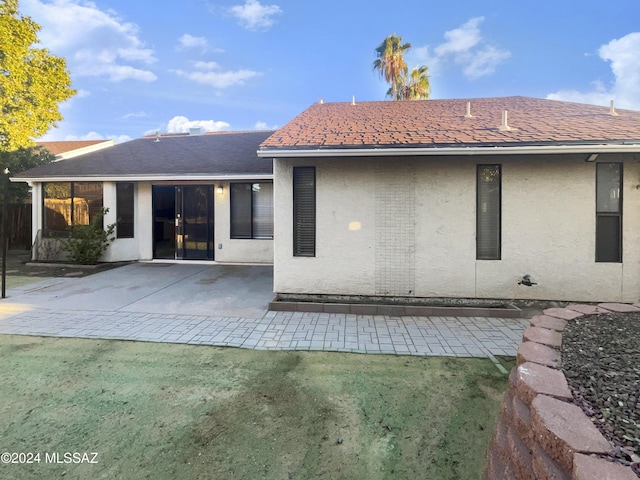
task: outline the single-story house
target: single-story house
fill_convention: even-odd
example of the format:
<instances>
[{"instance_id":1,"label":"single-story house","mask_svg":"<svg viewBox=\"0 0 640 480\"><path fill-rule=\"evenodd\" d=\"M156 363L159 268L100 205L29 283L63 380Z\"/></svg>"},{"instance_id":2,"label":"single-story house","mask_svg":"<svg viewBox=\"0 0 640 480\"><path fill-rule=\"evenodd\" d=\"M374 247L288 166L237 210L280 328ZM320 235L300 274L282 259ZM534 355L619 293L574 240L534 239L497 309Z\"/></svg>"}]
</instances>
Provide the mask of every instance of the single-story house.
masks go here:
<instances>
[{"instance_id":1,"label":"single-story house","mask_svg":"<svg viewBox=\"0 0 640 480\"><path fill-rule=\"evenodd\" d=\"M558 101L519 97L444 100L316 103L263 141L257 154L274 167L274 291L282 297L292 296L426 298L441 297L568 300L573 301L637 301L640 297L640 112Z\"/></svg>"},{"instance_id":2,"label":"single-story house","mask_svg":"<svg viewBox=\"0 0 640 480\"><path fill-rule=\"evenodd\" d=\"M72 223L88 223L104 207L110 208L104 224L117 223L116 239L102 258L106 261L169 259L274 264L274 290L280 297L409 300L428 298L528 299L584 301L638 301L640 290L640 112L524 97L441 100L327 103L314 104L278 131L231 132L142 138L23 172L11 180L29 182L33 187L33 221L34 259L61 259L58 239Z\"/></svg>"},{"instance_id":3,"label":"single-story house","mask_svg":"<svg viewBox=\"0 0 640 480\"><path fill-rule=\"evenodd\" d=\"M247 131L146 137L123 143L35 168L17 175L11 180L27 182L33 186L33 214L32 227L34 260L64 260L59 241L71 224L89 224L105 207L109 210L103 221L105 226L116 223L115 238L102 259L107 262L160 259L205 260L234 263L273 263L273 179L271 162L257 157L258 146L274 131Z\"/></svg>"}]
</instances>

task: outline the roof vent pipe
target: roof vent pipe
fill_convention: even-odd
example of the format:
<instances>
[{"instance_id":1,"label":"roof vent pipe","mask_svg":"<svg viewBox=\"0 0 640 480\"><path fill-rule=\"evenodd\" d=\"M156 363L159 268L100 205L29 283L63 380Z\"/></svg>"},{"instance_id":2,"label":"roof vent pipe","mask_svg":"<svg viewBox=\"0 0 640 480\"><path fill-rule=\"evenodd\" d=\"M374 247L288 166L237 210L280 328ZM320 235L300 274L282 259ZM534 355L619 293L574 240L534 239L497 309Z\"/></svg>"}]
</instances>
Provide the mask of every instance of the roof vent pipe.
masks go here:
<instances>
[{"instance_id":1,"label":"roof vent pipe","mask_svg":"<svg viewBox=\"0 0 640 480\"><path fill-rule=\"evenodd\" d=\"M355 96L352 96L352 100L351 105L356 105L355 100Z\"/></svg>"},{"instance_id":2,"label":"roof vent pipe","mask_svg":"<svg viewBox=\"0 0 640 480\"><path fill-rule=\"evenodd\" d=\"M155 132L156 136L155 142L159 142L160 140L160 136L159 131L157 131Z\"/></svg>"},{"instance_id":3,"label":"roof vent pipe","mask_svg":"<svg viewBox=\"0 0 640 480\"><path fill-rule=\"evenodd\" d=\"M323 98L319 98L318 101L319 104L323 104Z\"/></svg>"},{"instance_id":4,"label":"roof vent pipe","mask_svg":"<svg viewBox=\"0 0 640 480\"><path fill-rule=\"evenodd\" d=\"M610 110L609 114L612 116L616 116L618 115L615 110L614 104L614 100L610 100Z\"/></svg>"},{"instance_id":5,"label":"roof vent pipe","mask_svg":"<svg viewBox=\"0 0 640 480\"><path fill-rule=\"evenodd\" d=\"M502 123L499 128L499 131L506 131L511 130L511 129L508 124L507 119L508 121L508 111L504 110L502 114Z\"/></svg>"},{"instance_id":6,"label":"roof vent pipe","mask_svg":"<svg viewBox=\"0 0 640 480\"><path fill-rule=\"evenodd\" d=\"M471 103L467 101L466 110L465 118L474 118L472 114L471 113Z\"/></svg>"}]
</instances>

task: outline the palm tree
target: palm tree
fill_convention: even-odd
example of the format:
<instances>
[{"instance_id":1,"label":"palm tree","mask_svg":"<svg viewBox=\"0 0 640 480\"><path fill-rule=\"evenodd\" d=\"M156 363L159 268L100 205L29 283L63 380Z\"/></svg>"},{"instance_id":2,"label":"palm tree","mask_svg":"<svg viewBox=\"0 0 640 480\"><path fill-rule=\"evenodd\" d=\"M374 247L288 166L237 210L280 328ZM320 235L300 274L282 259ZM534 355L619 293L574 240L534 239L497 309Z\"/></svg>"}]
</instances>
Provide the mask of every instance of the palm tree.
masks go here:
<instances>
[{"instance_id":1,"label":"palm tree","mask_svg":"<svg viewBox=\"0 0 640 480\"><path fill-rule=\"evenodd\" d=\"M377 59L373 62L373 67L385 81L391 85L387 95L394 99L399 99L398 95L404 84L408 69L403 57L404 52L412 46L408 43L402 44L402 38L393 33L385 38L383 42L376 48Z\"/></svg>"},{"instance_id":2,"label":"palm tree","mask_svg":"<svg viewBox=\"0 0 640 480\"><path fill-rule=\"evenodd\" d=\"M430 83L428 74L429 70L427 66L422 65L418 67L414 67L409 78L409 82L402 88L403 99L415 100L428 99L430 94Z\"/></svg>"}]
</instances>

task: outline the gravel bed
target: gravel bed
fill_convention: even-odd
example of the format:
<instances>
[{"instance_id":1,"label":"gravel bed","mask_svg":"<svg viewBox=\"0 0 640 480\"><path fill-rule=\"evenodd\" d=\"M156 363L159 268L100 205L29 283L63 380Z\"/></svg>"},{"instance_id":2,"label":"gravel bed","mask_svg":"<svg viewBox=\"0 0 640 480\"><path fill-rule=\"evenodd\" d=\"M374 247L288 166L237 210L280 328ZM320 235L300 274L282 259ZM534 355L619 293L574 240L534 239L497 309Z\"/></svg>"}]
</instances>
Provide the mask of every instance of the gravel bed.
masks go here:
<instances>
[{"instance_id":1,"label":"gravel bed","mask_svg":"<svg viewBox=\"0 0 640 480\"><path fill-rule=\"evenodd\" d=\"M631 466L636 474L640 477L640 313L609 313L582 317L569 322L563 333L562 352L562 368L576 402L592 420L606 438L615 445L614 456L616 461Z\"/></svg>"}]
</instances>

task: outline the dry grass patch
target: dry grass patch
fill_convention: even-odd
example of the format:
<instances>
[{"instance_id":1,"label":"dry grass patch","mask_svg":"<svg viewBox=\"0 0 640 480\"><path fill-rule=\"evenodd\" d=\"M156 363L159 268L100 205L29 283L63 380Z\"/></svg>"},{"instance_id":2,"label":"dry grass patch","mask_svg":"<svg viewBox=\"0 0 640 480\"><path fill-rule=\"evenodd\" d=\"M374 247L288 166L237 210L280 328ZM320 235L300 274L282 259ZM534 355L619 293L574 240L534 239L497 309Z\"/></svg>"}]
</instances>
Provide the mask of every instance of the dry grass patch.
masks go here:
<instances>
[{"instance_id":1,"label":"dry grass patch","mask_svg":"<svg viewBox=\"0 0 640 480\"><path fill-rule=\"evenodd\" d=\"M150 343L9 336L0 336L0 357L3 367L0 377L0 430L2 452L98 452L97 464L47 464L43 463L0 465L0 478L95 478L204 479L227 478L250 479L387 479L481 479L486 448L507 380L489 360L411 357L313 352L278 352Z\"/></svg>"}]
</instances>

